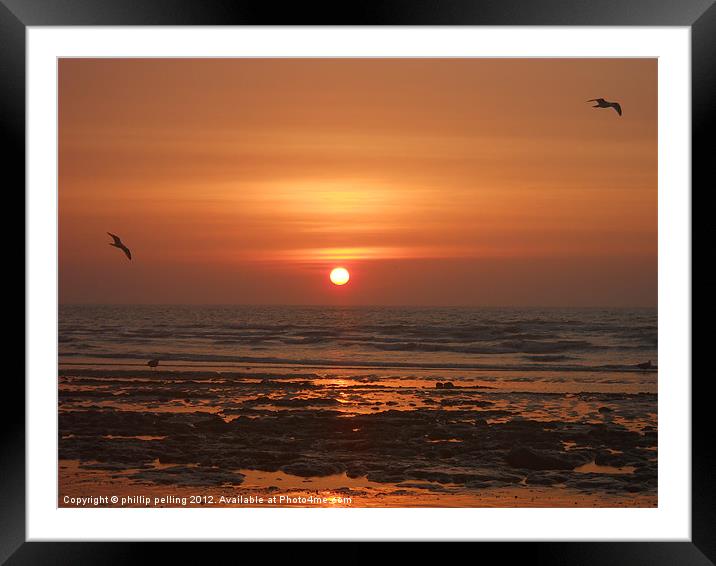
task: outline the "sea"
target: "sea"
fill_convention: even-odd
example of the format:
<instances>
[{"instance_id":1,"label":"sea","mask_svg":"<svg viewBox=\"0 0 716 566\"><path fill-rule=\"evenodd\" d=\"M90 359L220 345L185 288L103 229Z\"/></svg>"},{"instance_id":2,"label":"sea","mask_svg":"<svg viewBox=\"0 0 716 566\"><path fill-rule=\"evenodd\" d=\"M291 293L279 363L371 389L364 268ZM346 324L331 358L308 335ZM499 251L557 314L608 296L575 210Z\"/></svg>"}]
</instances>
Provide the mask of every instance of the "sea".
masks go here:
<instances>
[{"instance_id":1,"label":"sea","mask_svg":"<svg viewBox=\"0 0 716 566\"><path fill-rule=\"evenodd\" d=\"M601 309L234 306L130 306L62 305L59 312L58 441L60 495L165 495L214 497L252 495L306 498L320 495L326 506L435 506L656 507L658 471L657 311L652 309ZM647 370L637 366L652 361Z\"/></svg>"},{"instance_id":2,"label":"sea","mask_svg":"<svg viewBox=\"0 0 716 566\"><path fill-rule=\"evenodd\" d=\"M61 305L59 313L59 359L61 367L84 366L124 369L141 366L156 358L164 369L228 369L293 368L367 371L410 370L429 379L468 373L493 381L571 383L622 383L634 386L652 384L646 390L655 391L656 375L639 369L636 365L650 361L655 368L658 364L658 310L647 308L477 308L293 306L153 305Z\"/></svg>"}]
</instances>

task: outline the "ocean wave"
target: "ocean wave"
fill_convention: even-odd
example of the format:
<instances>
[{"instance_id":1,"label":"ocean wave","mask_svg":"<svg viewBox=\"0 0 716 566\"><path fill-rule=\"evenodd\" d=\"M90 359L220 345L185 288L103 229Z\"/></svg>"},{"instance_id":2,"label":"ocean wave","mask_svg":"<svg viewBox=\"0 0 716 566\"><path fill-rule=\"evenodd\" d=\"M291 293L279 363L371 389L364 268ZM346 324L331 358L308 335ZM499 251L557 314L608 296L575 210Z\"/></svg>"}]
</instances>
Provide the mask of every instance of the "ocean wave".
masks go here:
<instances>
[{"instance_id":1,"label":"ocean wave","mask_svg":"<svg viewBox=\"0 0 716 566\"><path fill-rule=\"evenodd\" d=\"M338 307L102 306L70 307L61 305L58 336L60 355L65 360L82 357L126 359L143 363L154 357L175 362L218 364L288 364L345 367L427 367L572 371L637 371L632 365L658 358L656 309L515 309Z\"/></svg>"},{"instance_id":2,"label":"ocean wave","mask_svg":"<svg viewBox=\"0 0 716 566\"><path fill-rule=\"evenodd\" d=\"M168 363L177 362L217 364L285 365L290 366L348 368L406 368L429 369L467 369L472 370L540 372L548 371L563 372L655 372L656 369L642 370L632 365L579 365L509 364L429 362L415 362L353 359L355 360L310 358L299 359L269 356L264 357L224 355L197 353L187 353L155 352L150 356ZM144 353L125 353L93 352L90 357L99 359L130 360L144 362L150 357ZM60 358L86 357L86 352L62 352Z\"/></svg>"},{"instance_id":3,"label":"ocean wave","mask_svg":"<svg viewBox=\"0 0 716 566\"><path fill-rule=\"evenodd\" d=\"M471 354L530 354L553 353L573 351L584 351L604 349L604 347L585 341L560 340L551 342L543 341L515 340L489 344L471 344L467 345L441 344L426 342L398 342L394 343L374 342L363 343L365 345L380 350L390 351L443 352L449 352Z\"/></svg>"},{"instance_id":4,"label":"ocean wave","mask_svg":"<svg viewBox=\"0 0 716 566\"><path fill-rule=\"evenodd\" d=\"M655 328L644 329L598 328L566 328L562 325L547 325L537 328L512 327L466 328L451 326L412 327L402 326L398 328L355 325L347 328L321 329L291 325L267 327L263 325L243 325L239 328L230 329L207 325L190 330L179 326L172 328L163 325L158 328L143 326L138 328L96 327L89 325L85 328L69 327L60 324L60 340L65 341L82 336L105 337L109 339L187 339L243 342L261 340L349 340L357 342L422 342L467 344L501 342L505 343L554 342L575 343L607 338L614 341L654 346L659 338Z\"/></svg>"}]
</instances>

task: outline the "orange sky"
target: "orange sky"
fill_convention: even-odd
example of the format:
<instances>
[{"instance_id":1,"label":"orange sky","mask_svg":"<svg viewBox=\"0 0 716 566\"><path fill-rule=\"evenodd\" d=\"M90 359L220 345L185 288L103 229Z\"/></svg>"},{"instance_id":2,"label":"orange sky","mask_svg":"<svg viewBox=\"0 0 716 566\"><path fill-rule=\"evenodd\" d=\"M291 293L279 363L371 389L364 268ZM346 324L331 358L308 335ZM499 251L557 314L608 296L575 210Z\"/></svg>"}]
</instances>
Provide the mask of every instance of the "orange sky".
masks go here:
<instances>
[{"instance_id":1,"label":"orange sky","mask_svg":"<svg viewBox=\"0 0 716 566\"><path fill-rule=\"evenodd\" d=\"M655 306L657 298L657 62L653 59L338 59L102 60L64 59L59 63L60 169L60 302L154 303ZM328 282L328 270L339 264L351 270L351 283L339 289ZM620 119L612 109L592 110L586 100L599 97L621 101L625 114ZM119 234L135 255L131 263L108 244L107 231Z\"/></svg>"}]
</instances>

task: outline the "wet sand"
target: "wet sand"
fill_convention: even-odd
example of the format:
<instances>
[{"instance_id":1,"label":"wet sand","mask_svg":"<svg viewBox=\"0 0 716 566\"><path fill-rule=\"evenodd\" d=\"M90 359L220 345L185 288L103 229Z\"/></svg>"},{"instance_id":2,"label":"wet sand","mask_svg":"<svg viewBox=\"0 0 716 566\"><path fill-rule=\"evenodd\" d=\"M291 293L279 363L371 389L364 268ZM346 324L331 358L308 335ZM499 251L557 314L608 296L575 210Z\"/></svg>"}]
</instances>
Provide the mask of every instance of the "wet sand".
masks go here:
<instances>
[{"instance_id":1,"label":"wet sand","mask_svg":"<svg viewBox=\"0 0 716 566\"><path fill-rule=\"evenodd\" d=\"M630 391L614 391L608 374L566 384L560 392L559 374L539 385L520 376L492 379L490 374L242 369L242 371L61 368L59 406L59 506L77 506L64 498L120 497L117 503L99 502L98 506L653 507L657 505L657 402L654 372L642 379L654 386L634 386Z\"/></svg>"}]
</instances>

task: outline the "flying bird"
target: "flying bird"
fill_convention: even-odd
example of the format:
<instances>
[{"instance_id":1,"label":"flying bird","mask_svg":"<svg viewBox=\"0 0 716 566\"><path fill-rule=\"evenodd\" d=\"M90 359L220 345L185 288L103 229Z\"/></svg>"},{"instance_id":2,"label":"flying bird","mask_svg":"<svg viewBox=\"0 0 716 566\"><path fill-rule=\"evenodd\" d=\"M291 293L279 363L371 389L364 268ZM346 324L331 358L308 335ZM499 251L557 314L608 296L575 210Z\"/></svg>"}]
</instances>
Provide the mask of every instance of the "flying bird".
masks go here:
<instances>
[{"instance_id":1,"label":"flying bird","mask_svg":"<svg viewBox=\"0 0 716 566\"><path fill-rule=\"evenodd\" d=\"M152 368L156 368L159 364L159 360L157 359L152 359L147 362L147 365Z\"/></svg>"},{"instance_id":2,"label":"flying bird","mask_svg":"<svg viewBox=\"0 0 716 566\"><path fill-rule=\"evenodd\" d=\"M107 233L113 238L114 242L109 244L111 246L116 247L122 250L130 261L132 258L131 251L124 244L118 236L108 232Z\"/></svg>"},{"instance_id":3,"label":"flying bird","mask_svg":"<svg viewBox=\"0 0 716 566\"><path fill-rule=\"evenodd\" d=\"M622 113L621 105L617 102L613 102L607 101L601 97L597 99L592 99L587 102L597 102L592 108L613 108L621 117Z\"/></svg>"}]
</instances>

